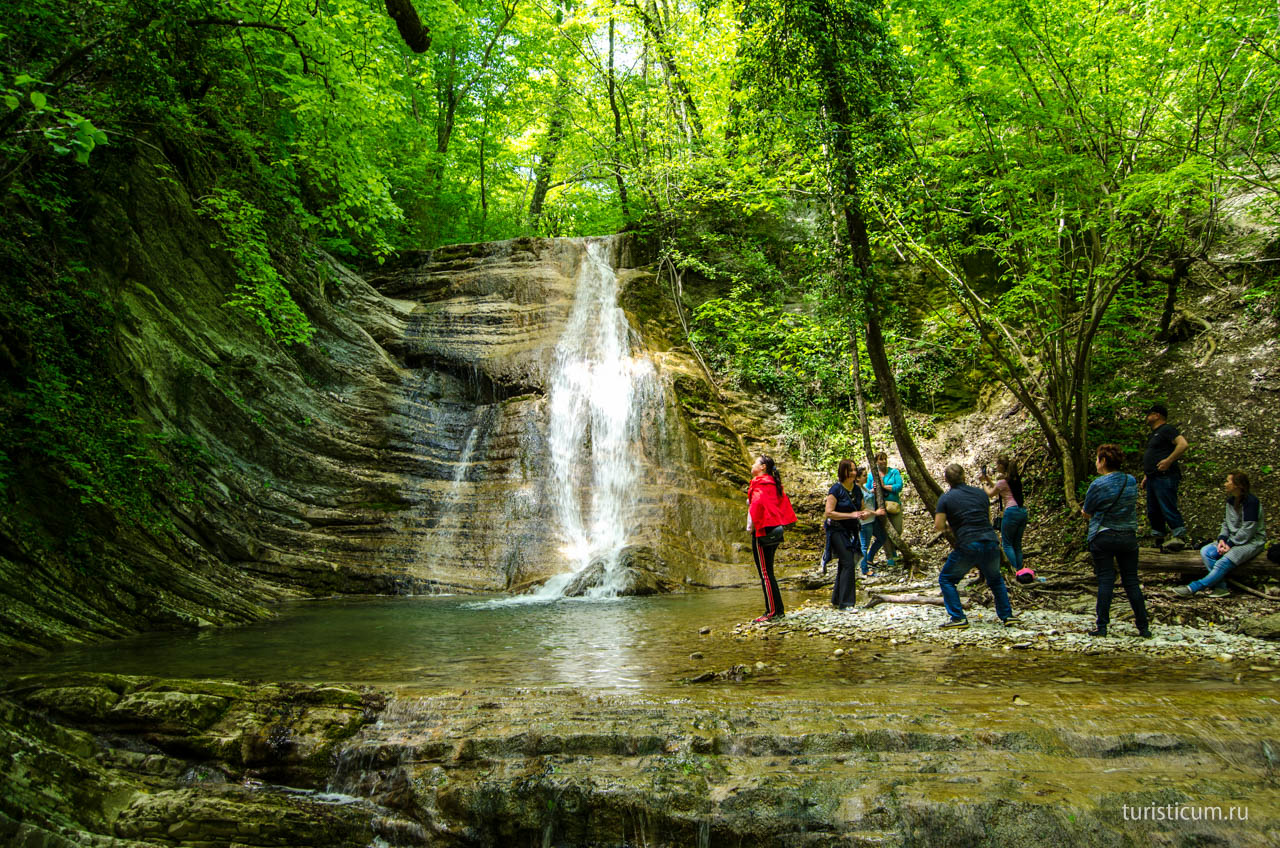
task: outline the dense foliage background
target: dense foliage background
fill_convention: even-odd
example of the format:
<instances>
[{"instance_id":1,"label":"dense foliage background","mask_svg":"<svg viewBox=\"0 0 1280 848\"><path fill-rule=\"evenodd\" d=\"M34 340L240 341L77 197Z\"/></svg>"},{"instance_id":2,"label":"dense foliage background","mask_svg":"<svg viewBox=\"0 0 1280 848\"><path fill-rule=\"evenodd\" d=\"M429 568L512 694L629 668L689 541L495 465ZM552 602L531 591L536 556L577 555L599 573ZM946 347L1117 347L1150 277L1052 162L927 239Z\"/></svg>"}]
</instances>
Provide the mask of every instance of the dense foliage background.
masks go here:
<instances>
[{"instance_id":1,"label":"dense foliage background","mask_svg":"<svg viewBox=\"0 0 1280 848\"><path fill-rule=\"evenodd\" d=\"M893 403L873 354L884 356L909 415L903 433L928 433L932 419L970 404L983 382L1002 381L1031 412L1061 470L1066 501L1078 490L1087 446L1102 437L1135 438L1109 411L1152 390L1134 364L1135 341L1167 331L1191 261L1247 281L1252 309L1275 310L1278 275L1256 257L1227 256L1226 206L1247 198L1254 218L1273 224L1280 209L1280 43L1275 5L1253 0L1116 3L1105 0L907 0L592 0L557 4L527 0L418 1L433 40L425 54L411 51L380 0L88 0L78 3L9 3L0 21L0 374L0 486L24 462L55 468L86 499L154 516L153 494L188 450L181 433L146 433L96 363L114 325L110 299L96 285L79 231L94 202L140 155L187 189L239 272L227 306L250 310L263 332L285 345L306 345L313 332L289 285L324 250L355 264L377 263L399 250L523 235L583 235L638 229L659 244L663 273L682 277L692 313L692 340L707 361L739 386L777 397L811 460L854 451L853 369L862 367L871 398Z\"/></svg>"}]
</instances>

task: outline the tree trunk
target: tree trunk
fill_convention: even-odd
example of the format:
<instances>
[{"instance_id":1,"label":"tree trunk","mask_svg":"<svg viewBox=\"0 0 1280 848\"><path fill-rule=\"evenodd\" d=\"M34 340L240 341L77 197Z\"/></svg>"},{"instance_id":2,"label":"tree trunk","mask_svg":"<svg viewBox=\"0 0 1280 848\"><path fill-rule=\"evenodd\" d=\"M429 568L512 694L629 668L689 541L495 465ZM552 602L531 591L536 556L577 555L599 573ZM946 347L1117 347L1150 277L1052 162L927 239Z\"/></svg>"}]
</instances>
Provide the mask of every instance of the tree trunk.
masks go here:
<instances>
[{"instance_id":1,"label":"tree trunk","mask_svg":"<svg viewBox=\"0 0 1280 848\"><path fill-rule=\"evenodd\" d=\"M666 41L664 28L655 3L650 0L649 10L643 10L636 6L642 21L659 54L659 59L666 74L668 84L674 93L677 108L688 139L692 142L701 142L703 131L701 119L691 93L681 74L673 53Z\"/></svg>"},{"instance_id":2,"label":"tree trunk","mask_svg":"<svg viewBox=\"0 0 1280 848\"><path fill-rule=\"evenodd\" d=\"M448 151L455 123L459 96L457 81L457 46L450 48L448 71L437 85L436 96L436 150L437 158L430 168L433 183L438 187L443 174L444 158Z\"/></svg>"},{"instance_id":3,"label":"tree trunk","mask_svg":"<svg viewBox=\"0 0 1280 848\"><path fill-rule=\"evenodd\" d=\"M385 0L385 5L388 13L396 23L397 27L402 38L414 53L425 53L429 48L431 43L430 28L423 25L411 0Z\"/></svg>"},{"instance_id":4,"label":"tree trunk","mask_svg":"<svg viewBox=\"0 0 1280 848\"><path fill-rule=\"evenodd\" d=\"M608 31L608 75L607 79L609 103L614 122L613 169L624 219L630 221L630 216L627 192L621 165L621 152L623 145L622 118L617 99L615 68L615 20L616 0L611 4Z\"/></svg>"},{"instance_id":5,"label":"tree trunk","mask_svg":"<svg viewBox=\"0 0 1280 848\"><path fill-rule=\"evenodd\" d=\"M867 346L868 354L882 399L886 416L889 420L896 445L908 475L929 512L934 513L938 499L942 494L942 488L930 474L909 430L891 366L886 355L882 331L873 293L868 308Z\"/></svg>"},{"instance_id":6,"label":"tree trunk","mask_svg":"<svg viewBox=\"0 0 1280 848\"><path fill-rule=\"evenodd\" d=\"M559 80L546 135L538 162L535 168L535 181L529 209L529 217L530 225L536 228L540 219L551 182L552 171L563 138L569 88L569 79L567 74L562 74Z\"/></svg>"},{"instance_id":7,"label":"tree trunk","mask_svg":"<svg viewBox=\"0 0 1280 848\"><path fill-rule=\"evenodd\" d=\"M836 83L840 79L831 46L827 45L820 59L824 89L824 107L829 118L835 124L831 142L840 180L840 198L843 208L849 251L855 268L865 285L865 308L867 319L867 346L869 358L904 468L929 512L933 513L943 490L929 473L909 431L891 366L885 353L876 280L869 237L861 203L861 176L857 168L858 159L849 134L853 121L848 102Z\"/></svg>"},{"instance_id":8,"label":"tree trunk","mask_svg":"<svg viewBox=\"0 0 1280 848\"><path fill-rule=\"evenodd\" d=\"M478 151L479 161L479 172L481 217L479 231L479 240L484 241L487 220L487 189L485 159L485 147L487 135L489 104L486 100L482 120L482 128Z\"/></svg>"},{"instance_id":9,"label":"tree trunk","mask_svg":"<svg viewBox=\"0 0 1280 848\"><path fill-rule=\"evenodd\" d=\"M872 445L861 375L859 349L858 328L850 327L850 342L853 359L856 405L866 458L868 474L873 475L873 485L874 499L872 508L877 510L884 507L886 499L883 493L883 480L875 460L875 452ZM885 516L879 516L876 520L884 533L891 541L907 567L909 575L914 573L917 558L915 553L898 534L891 521Z\"/></svg>"},{"instance_id":10,"label":"tree trunk","mask_svg":"<svg viewBox=\"0 0 1280 848\"><path fill-rule=\"evenodd\" d=\"M1145 284L1162 279L1166 284L1166 295L1162 310L1158 331L1155 337L1157 341L1168 341L1170 337L1170 328L1176 308L1176 298L1181 282L1188 274L1191 260L1187 258L1180 258L1175 260L1172 272L1162 277L1150 274L1142 268L1137 269L1136 276L1141 283Z\"/></svg>"}]
</instances>

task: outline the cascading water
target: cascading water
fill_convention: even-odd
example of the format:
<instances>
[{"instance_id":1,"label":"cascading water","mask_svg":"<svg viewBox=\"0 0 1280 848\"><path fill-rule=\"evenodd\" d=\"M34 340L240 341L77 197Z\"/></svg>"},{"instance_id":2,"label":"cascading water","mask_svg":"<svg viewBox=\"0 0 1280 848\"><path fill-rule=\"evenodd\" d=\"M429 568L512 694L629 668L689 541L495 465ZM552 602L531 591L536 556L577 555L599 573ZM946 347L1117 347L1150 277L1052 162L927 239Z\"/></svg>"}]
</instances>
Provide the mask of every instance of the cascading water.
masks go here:
<instances>
[{"instance_id":1,"label":"cascading water","mask_svg":"<svg viewBox=\"0 0 1280 848\"><path fill-rule=\"evenodd\" d=\"M569 571L551 578L535 595L545 598L559 597L575 575L594 562L602 563L602 579L587 595L598 597L614 596L621 590L619 558L634 518L636 484L644 458L640 446L644 408L653 406L659 391L653 364L646 358L632 355L629 323L618 303L618 280L607 253L610 242L589 240L577 279L574 305L555 350L549 392L550 495Z\"/></svg>"}]
</instances>

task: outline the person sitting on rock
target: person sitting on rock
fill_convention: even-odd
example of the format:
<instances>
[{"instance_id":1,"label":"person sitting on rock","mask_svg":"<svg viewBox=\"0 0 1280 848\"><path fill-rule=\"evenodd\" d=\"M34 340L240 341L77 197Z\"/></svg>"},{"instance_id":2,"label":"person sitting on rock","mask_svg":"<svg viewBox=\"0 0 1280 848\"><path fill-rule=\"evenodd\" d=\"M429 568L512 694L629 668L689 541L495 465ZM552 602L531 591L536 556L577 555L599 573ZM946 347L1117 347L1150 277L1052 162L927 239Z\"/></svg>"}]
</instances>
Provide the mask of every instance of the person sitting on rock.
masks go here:
<instances>
[{"instance_id":1,"label":"person sitting on rock","mask_svg":"<svg viewBox=\"0 0 1280 848\"><path fill-rule=\"evenodd\" d=\"M989 502L984 492L977 487L965 485L965 473L962 466L952 463L943 472L950 489L937 500L935 514L935 530L941 534L949 524L956 538L956 546L944 563L939 578L945 608L950 617L941 628L963 628L969 625L955 585L976 565L992 592L997 615L1006 627L1019 623L1012 611L1006 586L1000 571L1000 545L989 519Z\"/></svg>"},{"instance_id":2,"label":"person sitting on rock","mask_svg":"<svg viewBox=\"0 0 1280 848\"><path fill-rule=\"evenodd\" d=\"M1250 490L1250 478L1243 471L1232 471L1227 475L1224 485L1226 495L1225 514L1217 541L1205 545L1200 552L1203 562L1208 573L1205 577L1174 589L1174 594L1182 598L1188 598L1203 590L1210 589L1213 596L1225 596L1231 593L1222 583L1231 569L1247 562L1265 549L1266 544L1264 515L1260 501Z\"/></svg>"}]
</instances>

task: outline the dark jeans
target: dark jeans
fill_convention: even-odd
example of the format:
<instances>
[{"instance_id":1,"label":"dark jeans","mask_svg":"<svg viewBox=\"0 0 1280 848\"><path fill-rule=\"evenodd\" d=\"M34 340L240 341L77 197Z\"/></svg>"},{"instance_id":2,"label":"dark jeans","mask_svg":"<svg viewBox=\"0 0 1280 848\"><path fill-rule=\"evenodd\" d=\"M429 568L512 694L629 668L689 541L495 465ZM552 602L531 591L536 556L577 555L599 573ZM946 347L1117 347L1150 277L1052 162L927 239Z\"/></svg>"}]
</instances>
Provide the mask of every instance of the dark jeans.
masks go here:
<instances>
[{"instance_id":1,"label":"dark jeans","mask_svg":"<svg viewBox=\"0 0 1280 848\"><path fill-rule=\"evenodd\" d=\"M1149 525L1153 535L1163 538L1166 534L1178 537L1186 534L1185 522L1178 509L1178 490L1180 478L1169 476L1154 477L1149 475L1146 481L1147 494L1146 501L1146 512Z\"/></svg>"},{"instance_id":2,"label":"dark jeans","mask_svg":"<svg viewBox=\"0 0 1280 848\"><path fill-rule=\"evenodd\" d=\"M949 554L938 577L946 610L954 620L966 618L956 585L973 567L977 567L993 594L997 616L1002 620L1011 617L1012 612L1006 586L1000 572L1000 546L995 540L969 542L959 546Z\"/></svg>"},{"instance_id":3,"label":"dark jeans","mask_svg":"<svg viewBox=\"0 0 1280 848\"><path fill-rule=\"evenodd\" d=\"M858 534L838 526L832 526L827 533L833 556L838 562L837 575L832 594L832 604L838 608L856 604L856 580L858 555L860 548Z\"/></svg>"},{"instance_id":4,"label":"dark jeans","mask_svg":"<svg viewBox=\"0 0 1280 848\"><path fill-rule=\"evenodd\" d=\"M1004 553L1014 572L1022 568L1022 549L1023 537L1028 518L1027 510L1020 506L1010 506L1003 511L1001 522L1001 534Z\"/></svg>"},{"instance_id":5,"label":"dark jeans","mask_svg":"<svg viewBox=\"0 0 1280 848\"><path fill-rule=\"evenodd\" d=\"M770 617L783 615L783 606L779 587L774 572L774 562L777 546L768 546L761 544L761 537L752 536L752 543L753 558L760 577L766 603L765 615Z\"/></svg>"},{"instance_id":6,"label":"dark jeans","mask_svg":"<svg viewBox=\"0 0 1280 848\"><path fill-rule=\"evenodd\" d=\"M1122 585L1134 613L1135 624L1140 632L1148 629L1149 621L1137 569L1139 555L1136 536L1131 532L1120 532L1109 530L1101 530L1090 540L1089 549L1098 583L1096 611L1097 626L1104 630L1108 627L1116 574L1118 568Z\"/></svg>"}]
</instances>

